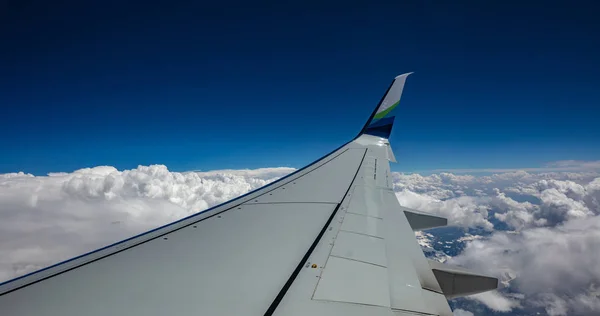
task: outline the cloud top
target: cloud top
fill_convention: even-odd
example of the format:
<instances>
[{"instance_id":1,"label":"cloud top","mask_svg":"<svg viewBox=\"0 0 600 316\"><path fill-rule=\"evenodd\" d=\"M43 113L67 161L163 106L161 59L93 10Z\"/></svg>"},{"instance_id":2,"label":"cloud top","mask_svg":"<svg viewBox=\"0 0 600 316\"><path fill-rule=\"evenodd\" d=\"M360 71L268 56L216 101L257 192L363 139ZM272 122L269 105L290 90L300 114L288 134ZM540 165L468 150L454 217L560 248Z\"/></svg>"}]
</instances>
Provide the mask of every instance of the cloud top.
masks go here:
<instances>
[{"instance_id":1,"label":"cloud top","mask_svg":"<svg viewBox=\"0 0 600 316\"><path fill-rule=\"evenodd\" d=\"M517 309L529 310L544 309L548 315L597 315L600 311L600 262L597 255L600 251L600 176L595 170L534 173L521 170L487 175L473 175L442 172L428 175L393 173L394 192L403 206L447 217L452 225L459 226L471 232L457 241L465 244L462 253L452 258L434 246L435 231L419 233L417 237L427 255L501 277L507 287L502 290L473 296L469 299L485 306L492 313L501 313ZM35 176L21 172L0 175L0 280L7 280L171 222L221 203L260 187L294 171L290 168L173 172L163 165L150 165L122 171L110 166L80 169L70 173L52 173L45 176ZM561 168L583 163L567 161L554 163ZM454 315L472 315L469 311L457 309Z\"/></svg>"}]
</instances>

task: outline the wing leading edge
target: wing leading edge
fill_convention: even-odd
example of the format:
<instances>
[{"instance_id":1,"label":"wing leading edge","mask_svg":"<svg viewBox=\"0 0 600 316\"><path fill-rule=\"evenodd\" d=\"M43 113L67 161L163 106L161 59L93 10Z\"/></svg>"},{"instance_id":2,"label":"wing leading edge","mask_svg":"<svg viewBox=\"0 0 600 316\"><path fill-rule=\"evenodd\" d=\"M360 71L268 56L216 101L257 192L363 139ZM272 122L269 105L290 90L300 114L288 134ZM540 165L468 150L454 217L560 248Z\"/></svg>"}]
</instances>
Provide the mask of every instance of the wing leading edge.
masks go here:
<instances>
[{"instance_id":1,"label":"wing leading edge","mask_svg":"<svg viewBox=\"0 0 600 316\"><path fill-rule=\"evenodd\" d=\"M447 224L445 219L400 207L394 193L389 161L396 161L388 141L406 78L409 74L396 77L362 130L353 140L304 168L261 188L228 202L170 224L22 277L0 284L0 315L141 315L347 315L453 315L445 299L492 289L498 280L459 269L428 262L416 241L413 231Z\"/></svg>"}]
</instances>

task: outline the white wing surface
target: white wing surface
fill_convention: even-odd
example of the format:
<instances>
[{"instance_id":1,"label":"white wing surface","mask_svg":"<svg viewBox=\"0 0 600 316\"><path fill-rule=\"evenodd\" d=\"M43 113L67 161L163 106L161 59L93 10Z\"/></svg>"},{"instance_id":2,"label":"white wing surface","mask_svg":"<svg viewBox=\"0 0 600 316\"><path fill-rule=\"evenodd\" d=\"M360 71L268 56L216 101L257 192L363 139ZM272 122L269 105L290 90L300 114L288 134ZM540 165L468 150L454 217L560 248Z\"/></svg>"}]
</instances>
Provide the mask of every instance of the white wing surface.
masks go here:
<instances>
[{"instance_id":1,"label":"white wing surface","mask_svg":"<svg viewBox=\"0 0 600 316\"><path fill-rule=\"evenodd\" d=\"M416 241L413 230L445 225L447 220L401 207L394 194L389 162L395 160L388 140L406 78L406 74L396 78L361 132L356 138L305 168L257 190L208 210L137 236L16 279L0 284L0 315L100 316L105 315L147 316L152 315L307 315L315 316L346 315L453 315L445 299L495 288L498 280L456 268L447 268L440 264L428 262Z\"/></svg>"}]
</instances>

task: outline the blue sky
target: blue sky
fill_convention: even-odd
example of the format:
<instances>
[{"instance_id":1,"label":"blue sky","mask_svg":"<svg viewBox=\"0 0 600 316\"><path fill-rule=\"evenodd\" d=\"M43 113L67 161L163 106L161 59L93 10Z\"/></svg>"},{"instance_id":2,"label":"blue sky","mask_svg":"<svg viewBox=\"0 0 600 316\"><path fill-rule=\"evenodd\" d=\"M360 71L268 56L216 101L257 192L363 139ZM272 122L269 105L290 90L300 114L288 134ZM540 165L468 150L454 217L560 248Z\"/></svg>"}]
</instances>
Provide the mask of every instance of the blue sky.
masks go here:
<instances>
[{"instance_id":1,"label":"blue sky","mask_svg":"<svg viewBox=\"0 0 600 316\"><path fill-rule=\"evenodd\" d=\"M373 4L279 2L244 4L152 2L68 1L58 4L32 0L27 4L12 2L0 17L0 35L5 49L0 50L0 103L2 107L0 173L22 171L39 174L103 165L126 169L142 164L164 164L174 170L303 166L353 137L359 131L395 74L414 71L407 83L391 141L400 162L392 167L399 172L447 168L502 168L535 167L556 160L600 160L600 128L598 124L600 97L600 49L596 37L600 30L591 2L548 2L543 6L516 2L436 1L401 1Z\"/></svg>"}]
</instances>

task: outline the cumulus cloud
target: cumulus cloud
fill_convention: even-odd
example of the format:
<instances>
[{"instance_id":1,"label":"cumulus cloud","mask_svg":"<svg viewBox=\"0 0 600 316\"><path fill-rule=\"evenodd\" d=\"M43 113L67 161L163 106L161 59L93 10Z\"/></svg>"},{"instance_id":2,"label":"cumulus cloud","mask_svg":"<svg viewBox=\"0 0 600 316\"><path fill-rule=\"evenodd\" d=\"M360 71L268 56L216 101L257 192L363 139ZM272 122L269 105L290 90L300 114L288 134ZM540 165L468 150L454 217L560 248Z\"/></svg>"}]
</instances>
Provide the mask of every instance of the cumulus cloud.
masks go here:
<instances>
[{"instance_id":1,"label":"cumulus cloud","mask_svg":"<svg viewBox=\"0 0 600 316\"><path fill-rule=\"evenodd\" d=\"M404 206L430 212L447 217L452 224L467 227L480 227L489 230L493 227L492 220L502 222L516 230L532 227L553 226L573 218L584 218L598 214L600 203L600 179L600 175L588 172L578 173L569 172L531 173L523 171L518 171L486 176L458 175L443 173L424 176L417 174L394 174L394 188L400 201Z\"/></svg>"},{"instance_id":2,"label":"cumulus cloud","mask_svg":"<svg viewBox=\"0 0 600 316\"><path fill-rule=\"evenodd\" d=\"M493 228L492 223L487 220L488 213L486 206L479 206L477 203L477 198L469 197L461 197L444 200L440 200L427 195L422 195L406 190L395 193L401 205L407 207L434 214L447 218L451 225L457 225L465 227L481 227L489 230Z\"/></svg>"},{"instance_id":3,"label":"cumulus cloud","mask_svg":"<svg viewBox=\"0 0 600 316\"><path fill-rule=\"evenodd\" d=\"M549 162L542 167L524 168L490 168L468 169L439 169L429 170L430 172L434 172L471 173L500 173L523 172L531 172L535 173L548 172L589 171L593 171L600 170L600 161L591 161L569 160L562 160L564 161Z\"/></svg>"},{"instance_id":4,"label":"cumulus cloud","mask_svg":"<svg viewBox=\"0 0 600 316\"><path fill-rule=\"evenodd\" d=\"M0 281L21 275L165 224L221 203L264 185L295 170L291 168L268 168L252 170L229 170L206 172L171 172L164 165L140 166L131 170L119 171L113 167L105 166L81 169L70 173L53 173L43 177L35 177L29 174L15 173L0 175Z\"/></svg>"},{"instance_id":5,"label":"cumulus cloud","mask_svg":"<svg viewBox=\"0 0 600 316\"><path fill-rule=\"evenodd\" d=\"M482 303L494 311L503 312L509 312L514 308L520 306L520 304L517 300L511 299L507 297L502 295L496 291L489 291L473 295L466 297L469 299L478 301Z\"/></svg>"},{"instance_id":6,"label":"cumulus cloud","mask_svg":"<svg viewBox=\"0 0 600 316\"><path fill-rule=\"evenodd\" d=\"M539 211L539 206L527 201L523 202L518 202L511 198L506 196L506 193L502 192L498 189L494 189L495 196L489 200L490 207L496 210L494 217L499 220L518 230L531 225L542 225L546 223L546 221L542 219L536 219L534 213Z\"/></svg>"},{"instance_id":7,"label":"cumulus cloud","mask_svg":"<svg viewBox=\"0 0 600 316\"><path fill-rule=\"evenodd\" d=\"M516 233L495 232L490 238L475 240L469 243L462 254L451 259L453 263L476 268L491 274L500 275L507 269L513 270L517 277L509 284L515 290L527 296L527 304L546 308L546 312L551 315L597 315L600 311L600 292L598 286L600 279L600 259L597 255L600 251L600 216L595 216L588 219L573 219L555 227L543 227L533 228ZM484 301L490 307L494 305Z\"/></svg>"},{"instance_id":8,"label":"cumulus cloud","mask_svg":"<svg viewBox=\"0 0 600 316\"><path fill-rule=\"evenodd\" d=\"M502 192L497 189L495 202L503 204L505 206L497 205L499 213L494 214L496 218L518 229L531 226L554 226L572 219L592 217L600 213L599 203L600 191L598 187L600 182L597 178L588 183L583 182L579 183L569 180L542 179L534 182L508 188ZM529 202L517 202L507 196L510 192L537 199L537 205Z\"/></svg>"},{"instance_id":9,"label":"cumulus cloud","mask_svg":"<svg viewBox=\"0 0 600 316\"><path fill-rule=\"evenodd\" d=\"M448 217L451 223L466 227L482 227L490 230L491 223L497 229L510 229L510 231L495 231L490 235L471 238L463 252L457 257L443 259L486 273L499 276L508 289L470 296L469 299L483 304L493 311L506 312L516 309L544 308L548 315L596 315L600 313L600 269L598 255L600 251L600 176L594 172L555 172L533 173L522 171L517 171L478 177L447 174L419 175L395 175L395 187L399 201L405 206L427 211ZM441 257L431 250L430 234L421 234L420 242L426 254Z\"/></svg>"},{"instance_id":10,"label":"cumulus cloud","mask_svg":"<svg viewBox=\"0 0 600 316\"><path fill-rule=\"evenodd\" d=\"M465 227L481 227L487 229L492 229L493 225L487 220L488 214L486 205L480 205L478 196L485 196L484 191L475 192L472 183L479 183L480 179L470 175L456 175L448 173L434 174L428 176L424 176L417 174L408 174L394 173L393 176L396 195L401 205L410 208L431 213L448 218L449 222L453 225ZM476 196L468 196L469 193Z\"/></svg>"},{"instance_id":11,"label":"cumulus cloud","mask_svg":"<svg viewBox=\"0 0 600 316\"><path fill-rule=\"evenodd\" d=\"M452 258L433 242L435 231L418 233L417 238L427 255L435 259L474 268L482 272L500 276L507 288L468 297L470 301L485 305L489 310L501 313L516 309L544 309L548 315L597 315L600 311L600 256L600 174L592 170L575 172L569 171L528 172L521 170L478 176L444 172L428 175L393 173L394 190L398 199L403 206L447 217L451 224L469 229L469 233L455 241L465 245L463 252ZM255 189L291 172L293 168L173 172L160 164L121 171L109 166L82 169L69 173L52 173L42 177L21 172L0 175L0 280L9 279L198 212ZM548 168L570 168L577 162L561 162ZM454 315L473 315L469 311L457 309Z\"/></svg>"},{"instance_id":12,"label":"cumulus cloud","mask_svg":"<svg viewBox=\"0 0 600 316\"><path fill-rule=\"evenodd\" d=\"M455 309L453 312L453 316L473 316L475 315L471 312L461 309Z\"/></svg>"}]
</instances>

